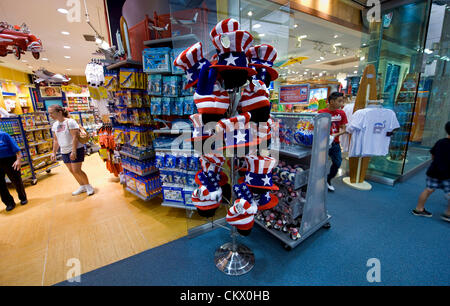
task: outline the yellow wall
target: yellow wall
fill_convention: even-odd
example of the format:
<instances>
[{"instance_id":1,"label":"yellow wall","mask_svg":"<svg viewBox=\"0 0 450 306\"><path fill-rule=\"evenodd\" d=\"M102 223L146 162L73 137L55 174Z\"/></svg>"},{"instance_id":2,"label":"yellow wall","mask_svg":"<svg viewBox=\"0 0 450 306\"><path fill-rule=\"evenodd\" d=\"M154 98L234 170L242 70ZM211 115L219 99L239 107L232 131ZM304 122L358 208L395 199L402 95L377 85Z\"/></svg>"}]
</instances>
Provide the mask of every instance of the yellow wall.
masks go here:
<instances>
[{"instance_id":1,"label":"yellow wall","mask_svg":"<svg viewBox=\"0 0 450 306\"><path fill-rule=\"evenodd\" d=\"M16 101L16 107L13 112L15 114L22 114L23 111L18 98L27 99L28 112L34 112L31 98L28 87L24 86L29 83L29 79L28 74L20 71L5 67L0 66L0 81L2 84L2 90L0 90L0 107L6 108L5 107L4 99L7 97L3 97L1 91L13 93L17 94L6 98L11 99Z\"/></svg>"}]
</instances>

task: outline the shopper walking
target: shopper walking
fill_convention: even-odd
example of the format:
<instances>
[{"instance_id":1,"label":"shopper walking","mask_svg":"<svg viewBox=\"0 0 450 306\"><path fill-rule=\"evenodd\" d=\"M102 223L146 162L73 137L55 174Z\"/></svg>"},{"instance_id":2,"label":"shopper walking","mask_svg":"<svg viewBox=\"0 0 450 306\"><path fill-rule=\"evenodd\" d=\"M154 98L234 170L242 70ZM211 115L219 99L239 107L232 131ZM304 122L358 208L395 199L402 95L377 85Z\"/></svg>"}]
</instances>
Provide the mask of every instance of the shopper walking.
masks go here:
<instances>
[{"instance_id":1,"label":"shopper walking","mask_svg":"<svg viewBox=\"0 0 450 306\"><path fill-rule=\"evenodd\" d=\"M14 199L9 192L5 179L5 174L6 174L15 187L21 204L24 205L28 203L27 198L21 176L21 160L22 156L21 151L14 139L8 134L0 130L0 188L1 200L6 206L6 211L10 211L15 208L15 203Z\"/></svg>"},{"instance_id":2,"label":"shopper walking","mask_svg":"<svg viewBox=\"0 0 450 306\"><path fill-rule=\"evenodd\" d=\"M443 220L450 222L450 121L445 124L445 129L447 133L447 137L437 141L430 151L432 155L432 162L426 173L427 176L426 181L426 187L419 197L416 208L411 212L417 216L431 217L433 214L425 210L425 204L429 196L437 189L443 189L447 200L447 210L441 216Z\"/></svg>"},{"instance_id":3,"label":"shopper walking","mask_svg":"<svg viewBox=\"0 0 450 306\"><path fill-rule=\"evenodd\" d=\"M334 138L329 151L329 157L331 158L332 164L329 173L327 177L327 186L329 191L335 191L335 187L331 184L331 180L336 176L340 167L342 163L342 156L339 137L340 136L346 133L345 126L348 123L347 118L345 113L342 109L344 102L344 98L342 93L337 92L333 92L328 98L328 107L319 111L319 113L327 113L331 114L331 130L330 135Z\"/></svg>"},{"instance_id":4,"label":"shopper walking","mask_svg":"<svg viewBox=\"0 0 450 306\"><path fill-rule=\"evenodd\" d=\"M56 154L59 148L61 149L62 158L67 167L79 184L81 186L71 194L74 196L86 192L89 196L94 194L94 189L89 183L86 173L81 169L85 154L84 145L78 141L79 131L79 124L73 119L69 119L69 114L66 109L59 105L52 105L49 109L49 113L52 119L56 120L52 127L52 130L55 136L53 139L54 140L53 151L51 159L56 162Z\"/></svg>"}]
</instances>

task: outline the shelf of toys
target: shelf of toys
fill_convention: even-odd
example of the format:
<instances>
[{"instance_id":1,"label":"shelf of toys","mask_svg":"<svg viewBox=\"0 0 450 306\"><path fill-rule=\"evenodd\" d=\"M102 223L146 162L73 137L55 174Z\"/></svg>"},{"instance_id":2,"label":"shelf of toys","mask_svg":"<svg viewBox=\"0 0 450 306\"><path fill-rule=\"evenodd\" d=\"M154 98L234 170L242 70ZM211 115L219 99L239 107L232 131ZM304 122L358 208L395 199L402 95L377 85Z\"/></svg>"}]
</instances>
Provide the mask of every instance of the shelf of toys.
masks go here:
<instances>
[{"instance_id":1,"label":"shelf of toys","mask_svg":"<svg viewBox=\"0 0 450 306\"><path fill-rule=\"evenodd\" d=\"M136 62L131 68L127 61L121 65L115 64L107 67L112 68L105 73L105 87L108 91L109 103L110 110L113 115L111 122L111 127L107 126L99 130L99 139L102 147L100 155L106 160L108 169L116 175L119 169L121 174L121 180L126 186L126 190L145 201L151 200L162 192L159 174L155 166L155 157L153 143L154 136L151 130L155 129L150 110L150 98L146 91L146 76Z\"/></svg>"},{"instance_id":2,"label":"shelf of toys","mask_svg":"<svg viewBox=\"0 0 450 306\"><path fill-rule=\"evenodd\" d=\"M14 83L12 82L0 81L0 107L6 110L9 114L14 115L18 115L33 112L34 110L32 101L29 89L25 84Z\"/></svg>"},{"instance_id":3,"label":"shelf of toys","mask_svg":"<svg viewBox=\"0 0 450 306\"><path fill-rule=\"evenodd\" d=\"M33 185L37 183L37 175L45 172L49 173L50 170L58 166L58 162L52 162L50 158L53 144L52 138L51 127L49 123L48 116L44 111L24 114L19 116L0 119L0 129L8 133L15 139L22 151L23 158L22 172L22 176L24 180L31 180Z\"/></svg>"}]
</instances>

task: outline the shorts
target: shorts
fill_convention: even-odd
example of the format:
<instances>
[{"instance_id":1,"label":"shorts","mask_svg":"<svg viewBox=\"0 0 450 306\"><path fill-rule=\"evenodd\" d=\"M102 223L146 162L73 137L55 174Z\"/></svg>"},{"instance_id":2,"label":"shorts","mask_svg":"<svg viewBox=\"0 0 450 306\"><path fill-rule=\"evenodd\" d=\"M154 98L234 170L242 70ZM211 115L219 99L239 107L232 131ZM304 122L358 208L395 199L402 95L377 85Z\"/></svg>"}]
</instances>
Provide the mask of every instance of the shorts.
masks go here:
<instances>
[{"instance_id":1,"label":"shorts","mask_svg":"<svg viewBox=\"0 0 450 306\"><path fill-rule=\"evenodd\" d=\"M450 179L442 180L441 180L427 176L426 181L426 187L429 189L434 189L432 190L439 189L443 189L445 193L450 193Z\"/></svg>"},{"instance_id":2,"label":"shorts","mask_svg":"<svg viewBox=\"0 0 450 306\"><path fill-rule=\"evenodd\" d=\"M70 154L72 153L65 154L62 154L62 158L65 164L66 163L79 163L84 161L85 154L85 150L84 147L83 147L76 149L77 154L77 158L75 160L71 160L70 158Z\"/></svg>"}]
</instances>

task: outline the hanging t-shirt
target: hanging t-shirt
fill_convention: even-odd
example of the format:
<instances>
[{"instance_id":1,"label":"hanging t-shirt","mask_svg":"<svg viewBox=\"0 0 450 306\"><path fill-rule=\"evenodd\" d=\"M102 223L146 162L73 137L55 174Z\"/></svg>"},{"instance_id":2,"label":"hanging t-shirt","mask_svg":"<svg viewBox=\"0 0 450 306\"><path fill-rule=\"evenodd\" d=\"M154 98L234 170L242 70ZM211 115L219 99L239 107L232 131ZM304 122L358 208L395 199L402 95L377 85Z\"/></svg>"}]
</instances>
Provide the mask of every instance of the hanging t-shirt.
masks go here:
<instances>
[{"instance_id":1,"label":"hanging t-shirt","mask_svg":"<svg viewBox=\"0 0 450 306\"><path fill-rule=\"evenodd\" d=\"M340 129L340 126L345 125L348 123L346 115L344 111L343 110L339 110L331 111L327 108L324 109L320 110L319 109L318 113L327 113L331 114L331 128L330 135L334 134L339 133ZM339 137L334 137L334 142L340 144Z\"/></svg>"},{"instance_id":2,"label":"hanging t-shirt","mask_svg":"<svg viewBox=\"0 0 450 306\"><path fill-rule=\"evenodd\" d=\"M341 146L344 153L345 152L349 152L350 140L350 136L349 134L345 134L340 137ZM354 102L352 103L346 104L343 108L343 110L345 113L348 121L350 124L352 116L355 103Z\"/></svg>"},{"instance_id":3,"label":"hanging t-shirt","mask_svg":"<svg viewBox=\"0 0 450 306\"><path fill-rule=\"evenodd\" d=\"M361 156L383 156L387 155L389 151L390 137L386 135L388 131L391 132L395 129L399 128L400 126L395 114L392 110L378 107L367 107L367 108L359 110L353 113L351 121L347 127L347 131L352 134L349 155L350 157ZM355 130L359 131L359 134L355 134Z\"/></svg>"},{"instance_id":4,"label":"hanging t-shirt","mask_svg":"<svg viewBox=\"0 0 450 306\"><path fill-rule=\"evenodd\" d=\"M67 154L72 152L72 147L73 137L69 130L75 129L79 129L78 123L73 119L65 119L64 122L57 121L53 123L52 131L57 138L62 154ZM77 148L77 149L85 146L79 142Z\"/></svg>"}]
</instances>

